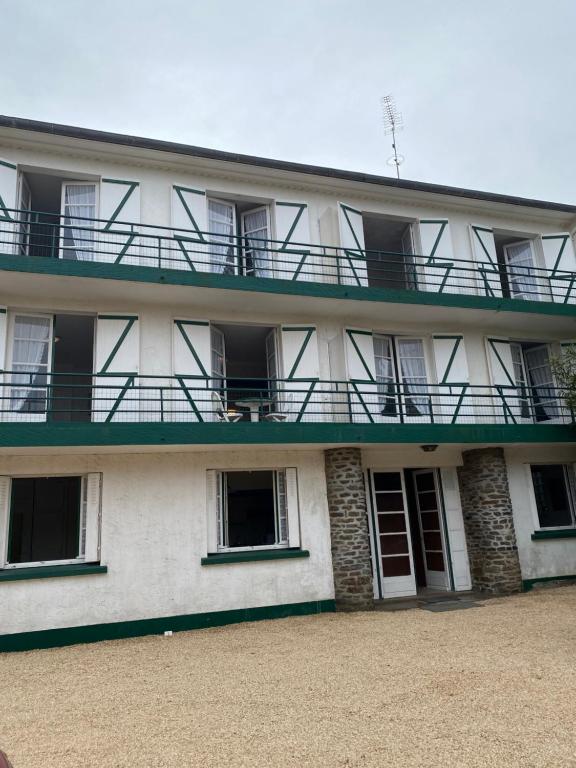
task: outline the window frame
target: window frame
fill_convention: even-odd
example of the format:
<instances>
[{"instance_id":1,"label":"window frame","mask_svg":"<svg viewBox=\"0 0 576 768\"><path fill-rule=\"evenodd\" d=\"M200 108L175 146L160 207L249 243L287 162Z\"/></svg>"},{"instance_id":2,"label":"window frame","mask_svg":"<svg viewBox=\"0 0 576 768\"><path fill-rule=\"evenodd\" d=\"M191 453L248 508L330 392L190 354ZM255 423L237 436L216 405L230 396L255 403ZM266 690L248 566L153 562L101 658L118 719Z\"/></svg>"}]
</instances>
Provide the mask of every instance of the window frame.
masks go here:
<instances>
[{"instance_id":1,"label":"window frame","mask_svg":"<svg viewBox=\"0 0 576 768\"><path fill-rule=\"evenodd\" d=\"M9 408L8 412L10 419L29 422L40 421L47 421L49 413L53 380L54 336L54 314L23 310L13 310L8 312L7 355L7 366L6 370L9 374L10 381L5 381L8 386ZM46 371L46 385L45 408L41 411L12 411L12 392L20 387L12 381L14 361L14 353L16 322L18 317L31 318L38 318L49 321L48 356Z\"/></svg>"},{"instance_id":2,"label":"window frame","mask_svg":"<svg viewBox=\"0 0 576 768\"><path fill-rule=\"evenodd\" d=\"M300 508L297 470L293 467L268 467L234 468L223 468L207 470L207 474L214 473L215 477L214 485L215 491L214 506L211 505L209 496L207 506L209 531L208 536L208 554L215 554L290 549L301 549L300 532ZM226 474L240 472L273 472L275 544L269 544L240 547L231 547L221 543L226 537L226 507L224 490ZM285 519L286 537L285 541L278 541L280 533L281 521L278 498L279 492L278 473L284 473L285 501ZM289 483L290 472L294 483L294 500L295 508L291 509Z\"/></svg>"},{"instance_id":3,"label":"window frame","mask_svg":"<svg viewBox=\"0 0 576 768\"><path fill-rule=\"evenodd\" d=\"M569 462L547 461L526 462L525 467L534 527L534 531L553 531L576 530L576 474L575 465ZM573 521L571 525L554 526L542 526L540 522L539 514L532 473L532 466L543 466L562 467L564 476L565 486L572 516ZM572 471L574 478L574 487L571 487L567 472Z\"/></svg>"},{"instance_id":4,"label":"window frame","mask_svg":"<svg viewBox=\"0 0 576 768\"><path fill-rule=\"evenodd\" d=\"M99 220L100 212L100 196L101 180L89 179L82 180L76 179L69 179L63 178L61 184L60 219L59 245L58 252L58 258L62 260L66 260L65 254L69 251L74 249L74 246L67 246L64 244L65 240L66 223L66 188L74 186L94 186L94 215L91 220L88 216L88 221L92 221L92 228L85 225L85 229L91 229L93 233L92 243L89 247L78 249L92 254L92 258L86 261L97 261L94 257L97 252L97 233L101 231L105 223Z\"/></svg>"},{"instance_id":5,"label":"window frame","mask_svg":"<svg viewBox=\"0 0 576 768\"><path fill-rule=\"evenodd\" d=\"M101 510L102 493L101 495L102 473L77 473L63 472L46 475L14 474L0 476L8 479L7 500L5 505L0 505L0 570L10 570L100 562ZM59 477L80 477L81 481L78 514L78 556L73 558L54 560L44 560L15 563L8 562L12 524L12 482L16 479L47 479ZM98 556L96 561L87 557L87 549L86 545L89 529L88 500L88 481L91 474L99 476L100 488L97 513L92 523L95 529L91 533L97 537L97 544Z\"/></svg>"}]
</instances>

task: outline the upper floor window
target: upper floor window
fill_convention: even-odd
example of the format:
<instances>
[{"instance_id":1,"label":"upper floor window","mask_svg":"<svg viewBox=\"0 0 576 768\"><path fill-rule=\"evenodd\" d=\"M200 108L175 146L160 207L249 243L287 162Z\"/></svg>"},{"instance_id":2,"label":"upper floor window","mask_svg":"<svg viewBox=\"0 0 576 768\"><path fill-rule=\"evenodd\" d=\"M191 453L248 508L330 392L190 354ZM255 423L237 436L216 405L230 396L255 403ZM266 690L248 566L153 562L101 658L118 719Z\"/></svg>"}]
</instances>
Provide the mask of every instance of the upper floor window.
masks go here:
<instances>
[{"instance_id":1,"label":"upper floor window","mask_svg":"<svg viewBox=\"0 0 576 768\"><path fill-rule=\"evenodd\" d=\"M533 418L537 421L545 421L556 418L560 415L560 406L556 393L556 386L551 365L551 359L550 348L548 344L529 342L511 342L510 347L514 370L514 376L519 396L520 414L521 418Z\"/></svg>"},{"instance_id":2,"label":"upper floor window","mask_svg":"<svg viewBox=\"0 0 576 768\"><path fill-rule=\"evenodd\" d=\"M271 236L270 213L267 205L208 198L208 227L210 238L209 248L211 271L226 274L242 274L268 278L271 271L269 245Z\"/></svg>"},{"instance_id":3,"label":"upper floor window","mask_svg":"<svg viewBox=\"0 0 576 768\"><path fill-rule=\"evenodd\" d=\"M373 338L376 378L382 415L395 416L400 412L407 416L421 416L430 414L430 401L424 340L420 338L397 337L378 335Z\"/></svg>"}]
</instances>

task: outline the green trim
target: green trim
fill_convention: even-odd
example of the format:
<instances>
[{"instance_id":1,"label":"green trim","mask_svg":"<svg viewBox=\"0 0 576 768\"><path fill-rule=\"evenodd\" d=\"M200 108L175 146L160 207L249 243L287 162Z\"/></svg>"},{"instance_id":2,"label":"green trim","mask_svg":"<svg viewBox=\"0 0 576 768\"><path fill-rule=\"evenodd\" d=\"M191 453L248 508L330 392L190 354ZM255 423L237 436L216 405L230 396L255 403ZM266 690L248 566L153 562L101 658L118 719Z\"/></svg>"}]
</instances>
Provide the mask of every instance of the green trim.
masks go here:
<instances>
[{"instance_id":1,"label":"green trim","mask_svg":"<svg viewBox=\"0 0 576 768\"><path fill-rule=\"evenodd\" d=\"M311 555L308 550L294 549L272 549L268 550L259 550L239 552L230 552L214 554L201 558L201 565L205 566L248 562L263 561L280 559L303 558L307 558Z\"/></svg>"},{"instance_id":2,"label":"green trim","mask_svg":"<svg viewBox=\"0 0 576 768\"><path fill-rule=\"evenodd\" d=\"M490 254L478 233L479 232L484 232L489 233L493 235L493 230L488 228L472 225L470 225L480 245L492 267L496 267L496 265Z\"/></svg>"},{"instance_id":3,"label":"green trim","mask_svg":"<svg viewBox=\"0 0 576 768\"><path fill-rule=\"evenodd\" d=\"M126 381L121 390L115 402L107 416L105 420L105 424L111 422L117 410L125 396L128 390L134 386L135 376L129 376Z\"/></svg>"},{"instance_id":4,"label":"green trim","mask_svg":"<svg viewBox=\"0 0 576 768\"><path fill-rule=\"evenodd\" d=\"M448 224L448 220L446 219L444 220L420 220L420 225L425 224L437 224L441 225L436 238L432 247L430 254L428 254L428 264L434 264L434 257L439 244L443 234ZM445 282L447 276L446 274L444 282ZM452 264L449 265L451 268Z\"/></svg>"},{"instance_id":5,"label":"green trim","mask_svg":"<svg viewBox=\"0 0 576 768\"><path fill-rule=\"evenodd\" d=\"M463 336L434 335L432 339L445 340L453 340L456 342L453 348L446 368L442 378L439 384L446 384L449 375L457 352L461 342L463 341Z\"/></svg>"},{"instance_id":6,"label":"green trim","mask_svg":"<svg viewBox=\"0 0 576 768\"><path fill-rule=\"evenodd\" d=\"M3 423L0 432L0 447L116 446L123 445L235 445L300 444L431 444L492 443L505 445L519 443L547 444L556 443L576 445L576 429L572 425L513 424L436 424L362 423L258 422L240 421L236 423L216 422L191 423L181 422L168 423L156 422L77 423L71 422Z\"/></svg>"},{"instance_id":7,"label":"green trim","mask_svg":"<svg viewBox=\"0 0 576 768\"><path fill-rule=\"evenodd\" d=\"M238 609L226 611L172 616L121 622L89 625L4 635L0 636L0 652L25 651L35 649L57 647L82 643L87 643L157 634L162 634L166 631L187 631L228 625L241 622L266 620L331 612L335 612L335 601L331 599L314 601Z\"/></svg>"},{"instance_id":8,"label":"green trim","mask_svg":"<svg viewBox=\"0 0 576 768\"><path fill-rule=\"evenodd\" d=\"M557 529L553 530L545 529L537 530L532 533L531 538L533 541L555 539L576 538L576 528L571 528L569 529Z\"/></svg>"},{"instance_id":9,"label":"green trim","mask_svg":"<svg viewBox=\"0 0 576 768\"><path fill-rule=\"evenodd\" d=\"M31 567L27 568L0 569L0 581L12 581L79 576L107 573L108 569L106 565L92 564L83 564L75 564Z\"/></svg>"},{"instance_id":10,"label":"green trim","mask_svg":"<svg viewBox=\"0 0 576 768\"><path fill-rule=\"evenodd\" d=\"M44 259L32 256L0 254L0 270L5 271L43 275L105 279L165 285L181 285L281 295L297 295L325 299L461 308L525 314L535 314L576 318L576 306L562 303L531 301L489 296L475 296L458 293L445 293L375 288L364 286L344 285L231 275L222 275L205 272L164 269L131 265L57 259Z\"/></svg>"},{"instance_id":11,"label":"green trim","mask_svg":"<svg viewBox=\"0 0 576 768\"><path fill-rule=\"evenodd\" d=\"M359 211L344 204L340 203L340 206L352 234L353 239L359 251L363 252L365 247L364 245L360 243L357 236L353 226L348 215L348 212L351 212L361 216L362 218L362 213ZM354 268L352 267L353 271L355 272ZM348 254L348 251L345 252Z\"/></svg>"},{"instance_id":12,"label":"green trim","mask_svg":"<svg viewBox=\"0 0 576 768\"><path fill-rule=\"evenodd\" d=\"M0 314L7 314L7 309L3 307L0 307Z\"/></svg>"},{"instance_id":13,"label":"green trim","mask_svg":"<svg viewBox=\"0 0 576 768\"><path fill-rule=\"evenodd\" d=\"M14 170L17 170L17 165L4 160L0 160L0 165Z\"/></svg>"},{"instance_id":14,"label":"green trim","mask_svg":"<svg viewBox=\"0 0 576 768\"><path fill-rule=\"evenodd\" d=\"M209 375L206 370L191 342L184 330L183 325L207 326L211 325L207 322L197 322L191 321L173 320L178 329L195 361L202 376L209 378Z\"/></svg>"},{"instance_id":15,"label":"green trim","mask_svg":"<svg viewBox=\"0 0 576 768\"><path fill-rule=\"evenodd\" d=\"M131 329L138 318L133 316L124 318L125 317L103 316L98 316L98 321L103 320L128 320L125 327L100 371L97 373L102 374L107 372L109 367Z\"/></svg>"},{"instance_id":16,"label":"green trim","mask_svg":"<svg viewBox=\"0 0 576 768\"><path fill-rule=\"evenodd\" d=\"M372 523L373 547L374 547L373 556L372 564L375 568L377 580L377 592L380 599L384 598L383 597L381 570L381 565L379 561L378 550L378 540L379 532L377 529L377 523L373 500L373 483L372 472L368 468L367 472L369 497L368 501L369 505Z\"/></svg>"},{"instance_id":17,"label":"green trim","mask_svg":"<svg viewBox=\"0 0 576 768\"><path fill-rule=\"evenodd\" d=\"M298 423L300 422L303 416L309 401L316 386L319 380L313 380L308 390L298 414L298 415L295 421Z\"/></svg>"},{"instance_id":18,"label":"green trim","mask_svg":"<svg viewBox=\"0 0 576 768\"><path fill-rule=\"evenodd\" d=\"M296 228L299 221L302 216L304 210L308 207L307 204L293 203L281 203L277 202L276 205L280 205L286 207L294 207L299 209L285 238L282 245L279 249L280 251L284 251L288 245L291 237L293 233Z\"/></svg>"},{"instance_id":19,"label":"green trim","mask_svg":"<svg viewBox=\"0 0 576 768\"><path fill-rule=\"evenodd\" d=\"M360 331L358 332L351 329L345 329L348 336L363 366L366 371L371 382L376 382L375 378L364 359L355 339L352 335L358 333L362 335L369 335L373 337L373 332Z\"/></svg>"},{"instance_id":20,"label":"green trim","mask_svg":"<svg viewBox=\"0 0 576 768\"><path fill-rule=\"evenodd\" d=\"M315 327L282 327L282 332L306 332L306 335L290 371L287 377L288 381L293 378L302 358L312 336L316 329Z\"/></svg>"},{"instance_id":21,"label":"green trim","mask_svg":"<svg viewBox=\"0 0 576 768\"><path fill-rule=\"evenodd\" d=\"M543 235L542 238L544 240L561 240L562 244L559 251L552 270L550 277L553 278L555 277L564 251L567 243L569 239L570 235L566 234L561 235Z\"/></svg>"},{"instance_id":22,"label":"green trim","mask_svg":"<svg viewBox=\"0 0 576 768\"><path fill-rule=\"evenodd\" d=\"M139 316L137 315L114 315L98 314L96 319L109 320L138 320Z\"/></svg>"},{"instance_id":23,"label":"green trim","mask_svg":"<svg viewBox=\"0 0 576 768\"><path fill-rule=\"evenodd\" d=\"M103 232L109 231L130 196L139 185L139 182L133 182L108 179L103 178L101 182L106 183L121 184L129 187L109 219L103 228Z\"/></svg>"},{"instance_id":24,"label":"green trim","mask_svg":"<svg viewBox=\"0 0 576 768\"><path fill-rule=\"evenodd\" d=\"M190 393L188 388L185 383L183 377L176 377L186 397L199 422L203 422L204 421L203 417L198 408Z\"/></svg>"},{"instance_id":25,"label":"green trim","mask_svg":"<svg viewBox=\"0 0 576 768\"><path fill-rule=\"evenodd\" d=\"M191 238L186 238L192 242L198 242L204 244L207 242L190 209L182 193L187 192L205 196L206 193L202 191L175 185L174 184L173 188L177 195L196 233L198 239L195 241Z\"/></svg>"},{"instance_id":26,"label":"green trim","mask_svg":"<svg viewBox=\"0 0 576 768\"><path fill-rule=\"evenodd\" d=\"M534 585L540 583L559 581L576 581L576 574L572 574L570 575L566 575L547 577L542 577L530 579L526 579L522 580L522 591L527 592L531 591Z\"/></svg>"},{"instance_id":27,"label":"green trim","mask_svg":"<svg viewBox=\"0 0 576 768\"><path fill-rule=\"evenodd\" d=\"M500 364L511 386L516 387L516 382L512 379L510 374L506 367L502 358L494 345L494 341L501 344L506 344L510 347L510 341L504 339L494 338L488 338L487 340L493 352Z\"/></svg>"}]
</instances>

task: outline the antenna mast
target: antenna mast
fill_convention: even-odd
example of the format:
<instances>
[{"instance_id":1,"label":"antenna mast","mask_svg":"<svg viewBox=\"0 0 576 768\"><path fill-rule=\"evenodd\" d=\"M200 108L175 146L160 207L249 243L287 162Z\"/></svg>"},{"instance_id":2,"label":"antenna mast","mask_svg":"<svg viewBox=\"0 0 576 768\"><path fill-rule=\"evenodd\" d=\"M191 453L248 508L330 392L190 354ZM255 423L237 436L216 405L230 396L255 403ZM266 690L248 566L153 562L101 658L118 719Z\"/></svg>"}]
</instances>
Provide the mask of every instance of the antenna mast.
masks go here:
<instances>
[{"instance_id":1,"label":"antenna mast","mask_svg":"<svg viewBox=\"0 0 576 768\"><path fill-rule=\"evenodd\" d=\"M382 117L384 128L384 133L386 136L391 135L392 139L393 156L387 160L387 165L395 166L396 170L397 178L400 179L400 172L399 167L404 161L404 156L397 153L396 138L396 133L403 129L403 119L401 114L398 110L392 95L388 95L381 98L382 113Z\"/></svg>"}]
</instances>

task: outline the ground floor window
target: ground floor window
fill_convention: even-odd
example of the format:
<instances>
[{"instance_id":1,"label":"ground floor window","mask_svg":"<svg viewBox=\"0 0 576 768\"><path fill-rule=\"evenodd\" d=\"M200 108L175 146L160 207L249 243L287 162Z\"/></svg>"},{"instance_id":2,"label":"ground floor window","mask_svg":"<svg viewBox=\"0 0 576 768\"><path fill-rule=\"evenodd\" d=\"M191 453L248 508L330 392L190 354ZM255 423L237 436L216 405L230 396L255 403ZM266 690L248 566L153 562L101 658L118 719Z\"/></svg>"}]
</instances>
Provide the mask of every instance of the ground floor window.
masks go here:
<instances>
[{"instance_id":1,"label":"ground floor window","mask_svg":"<svg viewBox=\"0 0 576 768\"><path fill-rule=\"evenodd\" d=\"M216 547L218 551L299 546L298 500L296 486L296 471L292 469L260 469L254 470L209 471L209 484L213 489L213 499L209 502L214 508L217 533Z\"/></svg>"},{"instance_id":2,"label":"ground floor window","mask_svg":"<svg viewBox=\"0 0 576 768\"><path fill-rule=\"evenodd\" d=\"M93 473L83 476L26 477L0 478L0 523L6 542L5 552L0 552L0 564L7 567L49 563L60 563L98 560L99 553L100 491L101 482L99 473Z\"/></svg>"},{"instance_id":3,"label":"ground floor window","mask_svg":"<svg viewBox=\"0 0 576 768\"><path fill-rule=\"evenodd\" d=\"M576 526L576 484L572 465L552 464L531 465L531 473L540 528L563 528Z\"/></svg>"}]
</instances>

